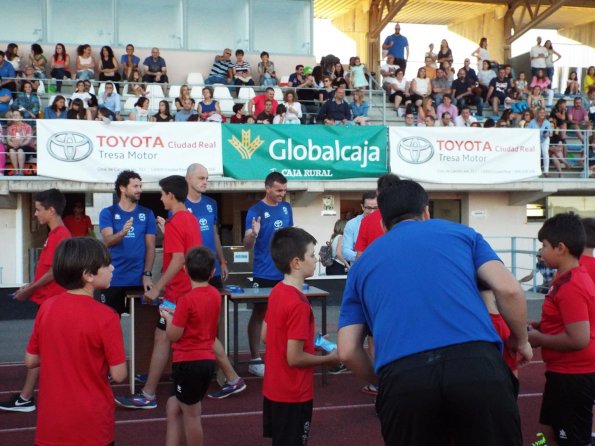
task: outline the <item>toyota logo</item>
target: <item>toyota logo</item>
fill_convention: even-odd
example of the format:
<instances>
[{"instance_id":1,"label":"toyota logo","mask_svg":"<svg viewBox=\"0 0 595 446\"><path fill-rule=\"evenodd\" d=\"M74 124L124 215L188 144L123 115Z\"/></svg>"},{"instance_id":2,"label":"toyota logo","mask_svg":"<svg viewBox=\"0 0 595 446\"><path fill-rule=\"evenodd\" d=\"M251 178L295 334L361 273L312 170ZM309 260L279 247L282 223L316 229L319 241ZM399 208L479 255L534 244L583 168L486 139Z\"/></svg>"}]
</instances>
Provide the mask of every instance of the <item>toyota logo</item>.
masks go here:
<instances>
[{"instance_id":1,"label":"toyota logo","mask_svg":"<svg viewBox=\"0 0 595 446\"><path fill-rule=\"evenodd\" d=\"M47 144L47 150L52 157L58 160L68 162L74 162L83 160L89 156L93 150L93 145L91 141L87 136L80 133L72 132L61 132L52 135Z\"/></svg>"},{"instance_id":2,"label":"toyota logo","mask_svg":"<svg viewBox=\"0 0 595 446\"><path fill-rule=\"evenodd\" d=\"M397 148L398 156L404 161L411 164L422 164L430 160L434 153L434 148L431 142L425 138L417 137L407 137L399 141Z\"/></svg>"},{"instance_id":3,"label":"toyota logo","mask_svg":"<svg viewBox=\"0 0 595 446\"><path fill-rule=\"evenodd\" d=\"M281 220L275 220L274 225L275 228L279 228L283 227L283 221Z\"/></svg>"}]
</instances>

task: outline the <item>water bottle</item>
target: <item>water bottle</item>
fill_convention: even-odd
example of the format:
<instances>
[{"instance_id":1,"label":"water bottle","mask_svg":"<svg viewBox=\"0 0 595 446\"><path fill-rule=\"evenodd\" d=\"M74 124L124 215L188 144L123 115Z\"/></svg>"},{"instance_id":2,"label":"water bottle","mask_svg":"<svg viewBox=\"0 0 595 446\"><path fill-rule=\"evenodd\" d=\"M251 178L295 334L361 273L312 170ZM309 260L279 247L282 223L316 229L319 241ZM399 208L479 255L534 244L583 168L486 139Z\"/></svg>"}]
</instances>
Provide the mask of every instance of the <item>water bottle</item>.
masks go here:
<instances>
[{"instance_id":1,"label":"water bottle","mask_svg":"<svg viewBox=\"0 0 595 446\"><path fill-rule=\"evenodd\" d=\"M329 353L336 349L337 349L337 344L334 342L327 339L323 337L321 333L318 333L315 339L315 347L325 351Z\"/></svg>"},{"instance_id":2,"label":"water bottle","mask_svg":"<svg viewBox=\"0 0 595 446\"><path fill-rule=\"evenodd\" d=\"M253 283L253 288L255 293L259 293L259 284L256 282Z\"/></svg>"}]
</instances>

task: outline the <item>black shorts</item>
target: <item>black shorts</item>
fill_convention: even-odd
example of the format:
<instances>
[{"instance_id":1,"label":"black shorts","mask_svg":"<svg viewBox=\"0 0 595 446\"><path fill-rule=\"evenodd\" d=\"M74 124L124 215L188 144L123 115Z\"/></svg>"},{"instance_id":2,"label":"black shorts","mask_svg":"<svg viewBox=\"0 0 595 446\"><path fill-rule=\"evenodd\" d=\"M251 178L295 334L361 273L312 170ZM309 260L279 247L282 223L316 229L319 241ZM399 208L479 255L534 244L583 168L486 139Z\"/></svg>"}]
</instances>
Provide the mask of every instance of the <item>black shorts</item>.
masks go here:
<instances>
[{"instance_id":1,"label":"black shorts","mask_svg":"<svg viewBox=\"0 0 595 446\"><path fill-rule=\"evenodd\" d=\"M545 372L546 380L540 415L540 423L552 427L556 436L559 445L582 446L591 444L592 416L593 402L595 398L595 374L563 374L551 372Z\"/></svg>"},{"instance_id":2,"label":"black shorts","mask_svg":"<svg viewBox=\"0 0 595 446\"><path fill-rule=\"evenodd\" d=\"M219 290L222 290L223 288L223 282L221 276L214 276L209 280L209 284L213 286Z\"/></svg>"},{"instance_id":3,"label":"black shorts","mask_svg":"<svg viewBox=\"0 0 595 446\"><path fill-rule=\"evenodd\" d=\"M272 438L272 446L306 446L311 424L313 405L312 400L306 402L294 403L276 402L263 397L263 436L266 438Z\"/></svg>"},{"instance_id":4,"label":"black shorts","mask_svg":"<svg viewBox=\"0 0 595 446\"><path fill-rule=\"evenodd\" d=\"M385 443L395 446L422 446L454 444L458 446L523 446L519 413L510 372L503 359L500 351L495 344L484 342L471 342L418 353L392 362L379 370L379 390L376 407L380 420L382 433Z\"/></svg>"},{"instance_id":5,"label":"black shorts","mask_svg":"<svg viewBox=\"0 0 595 446\"><path fill-rule=\"evenodd\" d=\"M172 378L173 382L171 395L174 396L181 402L188 405L194 405L201 401L205 395L215 371L215 360L198 360L172 363Z\"/></svg>"},{"instance_id":6,"label":"black shorts","mask_svg":"<svg viewBox=\"0 0 595 446\"><path fill-rule=\"evenodd\" d=\"M122 287L114 286L107 289L95 291L95 298L102 303L106 304L112 308L120 315L123 313L127 312L126 303L126 295L128 291L136 287Z\"/></svg>"}]
</instances>

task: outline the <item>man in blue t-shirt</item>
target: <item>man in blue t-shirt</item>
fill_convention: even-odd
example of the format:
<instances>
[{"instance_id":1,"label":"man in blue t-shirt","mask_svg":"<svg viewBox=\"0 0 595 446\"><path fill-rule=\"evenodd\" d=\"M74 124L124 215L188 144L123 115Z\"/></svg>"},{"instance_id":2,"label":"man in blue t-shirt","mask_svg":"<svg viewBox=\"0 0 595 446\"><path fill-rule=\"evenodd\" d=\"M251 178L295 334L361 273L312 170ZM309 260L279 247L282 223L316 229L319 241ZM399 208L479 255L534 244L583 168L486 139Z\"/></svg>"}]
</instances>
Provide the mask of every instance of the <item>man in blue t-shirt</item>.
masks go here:
<instances>
[{"instance_id":1,"label":"man in blue t-shirt","mask_svg":"<svg viewBox=\"0 0 595 446\"><path fill-rule=\"evenodd\" d=\"M395 33L387 37L382 45L382 49L389 52L387 54L393 55L395 59L394 64L402 68L405 73L408 58L409 56L409 47L407 38L400 34L400 24L396 22L395 29Z\"/></svg>"},{"instance_id":2,"label":"man in blue t-shirt","mask_svg":"<svg viewBox=\"0 0 595 446\"><path fill-rule=\"evenodd\" d=\"M369 246L349 272L339 318L338 349L340 360L358 376L370 382L379 382L379 391L376 405L385 444L422 446L436 444L475 445L479 438L489 439L489 444L522 445L520 421L511 374L502 357L502 343L492 324L489 314L478 292L477 279L487 283L495 295L498 307L511 332L507 347L518 356L520 365L528 363L533 355L526 330L527 310L522 289L481 235L469 227L442 220L429 220L428 193L415 181L401 180L379 193L378 202L383 224L389 230ZM367 333L373 334L375 349L374 367L364 349L363 342Z\"/></svg>"},{"instance_id":3,"label":"man in blue t-shirt","mask_svg":"<svg viewBox=\"0 0 595 446\"><path fill-rule=\"evenodd\" d=\"M279 229L293 226L293 217L291 205L283 201L287 191L287 179L280 172L272 172L265 178L265 197L249 209L246 217L244 243L246 250L254 247L253 276L254 285L263 288L272 288L283 279L283 275L275 266L271 257L269 246L274 232ZM253 360L260 360L259 348L261 328L266 310L266 304L255 304L248 325L248 334L251 354ZM264 376L264 364L250 364L249 372L258 376Z\"/></svg>"},{"instance_id":4,"label":"man in blue t-shirt","mask_svg":"<svg viewBox=\"0 0 595 446\"><path fill-rule=\"evenodd\" d=\"M155 257L155 245L156 221L153 211L138 204L142 191L142 180L138 173L130 170L120 172L115 182L115 190L119 199L118 203L101 210L99 217L100 231L104 242L110 251L114 268L112 280L109 288L101 292L101 301L112 307L121 315L125 310L125 302L126 290L143 287L146 292L152 287L152 270Z\"/></svg>"}]
</instances>

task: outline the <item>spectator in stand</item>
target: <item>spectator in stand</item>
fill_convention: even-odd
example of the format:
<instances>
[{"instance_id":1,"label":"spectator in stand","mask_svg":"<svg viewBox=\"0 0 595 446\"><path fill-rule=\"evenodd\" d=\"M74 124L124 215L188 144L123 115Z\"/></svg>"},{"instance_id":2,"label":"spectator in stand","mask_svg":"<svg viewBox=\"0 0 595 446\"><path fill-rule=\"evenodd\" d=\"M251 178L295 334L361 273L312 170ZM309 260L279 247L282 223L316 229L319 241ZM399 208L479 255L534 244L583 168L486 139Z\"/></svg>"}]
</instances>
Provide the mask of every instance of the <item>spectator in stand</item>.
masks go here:
<instances>
[{"instance_id":1,"label":"spectator in stand","mask_svg":"<svg viewBox=\"0 0 595 446\"><path fill-rule=\"evenodd\" d=\"M450 65L452 65L454 59L453 58L452 52L450 48L446 39L443 39L441 42L440 49L437 55L437 61L440 67L445 62L449 62Z\"/></svg>"},{"instance_id":2,"label":"spectator in stand","mask_svg":"<svg viewBox=\"0 0 595 446\"><path fill-rule=\"evenodd\" d=\"M62 43L58 43L55 47L55 51L52 57L50 65L50 74L52 78L56 79L56 92L61 93L62 81L65 78L70 80L72 76L70 70L70 56L66 52L64 45Z\"/></svg>"},{"instance_id":3,"label":"spectator in stand","mask_svg":"<svg viewBox=\"0 0 595 446\"><path fill-rule=\"evenodd\" d=\"M3 134L2 126L0 124L0 176L4 176L5 175L6 167L6 149L3 142L4 141Z\"/></svg>"},{"instance_id":4,"label":"spectator in stand","mask_svg":"<svg viewBox=\"0 0 595 446\"><path fill-rule=\"evenodd\" d=\"M144 83L142 83L140 72L138 69L132 69L130 76L128 79L128 88L127 95L133 95L138 97L145 96L149 93Z\"/></svg>"},{"instance_id":5,"label":"spectator in stand","mask_svg":"<svg viewBox=\"0 0 595 446\"><path fill-rule=\"evenodd\" d=\"M586 73L585 77L583 81L583 92L588 95L591 89L595 84L595 66L589 66Z\"/></svg>"},{"instance_id":6,"label":"spectator in stand","mask_svg":"<svg viewBox=\"0 0 595 446\"><path fill-rule=\"evenodd\" d=\"M477 122L477 119L471 115L470 107L466 106L463 106L460 111L460 115L455 118L454 123L456 127L470 127L472 124Z\"/></svg>"},{"instance_id":7,"label":"spectator in stand","mask_svg":"<svg viewBox=\"0 0 595 446\"><path fill-rule=\"evenodd\" d=\"M73 237L86 237L84 236L94 237L93 226L90 217L85 214L85 208L81 200L74 203L72 210L72 213L65 216L63 222L66 227L70 232Z\"/></svg>"},{"instance_id":8,"label":"spectator in stand","mask_svg":"<svg viewBox=\"0 0 595 446\"><path fill-rule=\"evenodd\" d=\"M303 115L302 110L301 104L296 101L296 95L295 91L291 89L287 89L284 94L284 99L286 110L286 114L285 119L287 124L301 124L301 119Z\"/></svg>"},{"instance_id":9,"label":"spectator in stand","mask_svg":"<svg viewBox=\"0 0 595 446\"><path fill-rule=\"evenodd\" d=\"M565 140L566 136L567 122L568 119L567 114L567 103L564 98L560 98L552 109L550 113L550 117L555 119L558 127L562 130L561 134L561 138Z\"/></svg>"},{"instance_id":10,"label":"spectator in stand","mask_svg":"<svg viewBox=\"0 0 595 446\"><path fill-rule=\"evenodd\" d=\"M450 62L446 61L445 60L442 64L442 68L444 69L446 77L451 83L454 81L455 75L455 71Z\"/></svg>"},{"instance_id":11,"label":"spectator in stand","mask_svg":"<svg viewBox=\"0 0 595 446\"><path fill-rule=\"evenodd\" d=\"M580 95L580 84L578 80L577 72L575 71L571 71L568 76L567 85L564 94L567 95L569 94L574 95Z\"/></svg>"},{"instance_id":12,"label":"spectator in stand","mask_svg":"<svg viewBox=\"0 0 595 446\"><path fill-rule=\"evenodd\" d=\"M35 74L35 78L40 79L46 79L46 72L47 60L43 54L43 48L37 43L31 44L31 51L29 57L29 62L34 68Z\"/></svg>"},{"instance_id":13,"label":"spectator in stand","mask_svg":"<svg viewBox=\"0 0 595 446\"><path fill-rule=\"evenodd\" d=\"M8 111L10 106L9 105L12 100L12 95L11 91L4 87L0 85L0 118L3 118Z\"/></svg>"},{"instance_id":14,"label":"spectator in stand","mask_svg":"<svg viewBox=\"0 0 595 446\"><path fill-rule=\"evenodd\" d=\"M203 96L203 100L198 103L197 108L198 113L201 121L222 122L222 117L219 102L213 99L213 89L211 86L207 86L202 89Z\"/></svg>"},{"instance_id":15,"label":"spectator in stand","mask_svg":"<svg viewBox=\"0 0 595 446\"><path fill-rule=\"evenodd\" d=\"M184 122L188 121L191 116L199 114L194 108L194 104L190 98L185 98L182 103L182 109L178 109L175 116L175 122Z\"/></svg>"},{"instance_id":16,"label":"spectator in stand","mask_svg":"<svg viewBox=\"0 0 595 446\"><path fill-rule=\"evenodd\" d=\"M523 128L527 127L528 124L534 119L534 115L532 109L528 109L523 112L522 117L518 124L518 127Z\"/></svg>"},{"instance_id":17,"label":"spectator in stand","mask_svg":"<svg viewBox=\"0 0 595 446\"><path fill-rule=\"evenodd\" d=\"M278 84L277 80L275 67L273 62L269 59L270 57L269 52L263 51L260 55L261 62L260 60L257 67L259 75L259 81L260 85L265 86L274 86Z\"/></svg>"},{"instance_id":18,"label":"spectator in stand","mask_svg":"<svg viewBox=\"0 0 595 446\"><path fill-rule=\"evenodd\" d=\"M276 109L273 113L273 103L271 99L265 99L265 107L263 111L256 116L256 123L261 124L272 124L275 117Z\"/></svg>"},{"instance_id":19,"label":"spectator in stand","mask_svg":"<svg viewBox=\"0 0 595 446\"><path fill-rule=\"evenodd\" d=\"M97 96L91 92L93 87L90 80L83 81L84 87L84 91L89 94L90 97L88 101L87 114L91 116L91 117L87 119L93 120L95 119L99 106Z\"/></svg>"},{"instance_id":20,"label":"spectator in stand","mask_svg":"<svg viewBox=\"0 0 595 446\"><path fill-rule=\"evenodd\" d=\"M69 119L82 120L86 120L87 116L83 100L79 98L71 99L70 109L68 110L66 118Z\"/></svg>"},{"instance_id":21,"label":"spectator in stand","mask_svg":"<svg viewBox=\"0 0 595 446\"><path fill-rule=\"evenodd\" d=\"M532 77L536 76L539 70L545 70L546 66L546 60L548 56L548 50L541 45L542 39L538 36L536 41L536 45L532 47L530 51L531 69L531 73Z\"/></svg>"},{"instance_id":22,"label":"spectator in stand","mask_svg":"<svg viewBox=\"0 0 595 446\"><path fill-rule=\"evenodd\" d=\"M354 124L359 125L370 125L369 120L368 113L369 107L365 100L365 93L362 91L354 91L354 100L351 104L351 110Z\"/></svg>"},{"instance_id":23,"label":"spectator in stand","mask_svg":"<svg viewBox=\"0 0 595 446\"><path fill-rule=\"evenodd\" d=\"M118 95L119 93L119 84L116 82L122 79L119 73L118 63L111 47L109 46L103 46L100 51L100 55L97 66L97 70L99 74L99 81L108 81L112 82Z\"/></svg>"},{"instance_id":24,"label":"spectator in stand","mask_svg":"<svg viewBox=\"0 0 595 446\"><path fill-rule=\"evenodd\" d=\"M13 43L9 43L6 50L5 55L5 59L13 65L14 70L17 75L21 73L20 68L21 59L18 53L19 48L17 44Z\"/></svg>"},{"instance_id":25,"label":"spectator in stand","mask_svg":"<svg viewBox=\"0 0 595 446\"><path fill-rule=\"evenodd\" d=\"M27 65L24 70L19 77L24 80L18 81L18 91L23 91L23 86L25 81L30 82L33 88L33 91L37 92L40 84L39 80L35 78L34 73L34 69L31 65ZM16 98L16 93L14 95Z\"/></svg>"},{"instance_id":26,"label":"spectator in stand","mask_svg":"<svg viewBox=\"0 0 595 446\"><path fill-rule=\"evenodd\" d=\"M338 87L333 98L325 102L320 111L318 117L318 122L321 123L328 119L335 121L335 125L348 125L351 121L352 118L350 106L344 99L345 95L345 89L342 87Z\"/></svg>"},{"instance_id":27,"label":"spectator in stand","mask_svg":"<svg viewBox=\"0 0 595 446\"><path fill-rule=\"evenodd\" d=\"M361 63L361 59L357 56L351 57L350 64L349 81L354 89L360 90L369 86L368 81L366 77L368 74L367 70L364 64Z\"/></svg>"},{"instance_id":28,"label":"spectator in stand","mask_svg":"<svg viewBox=\"0 0 595 446\"><path fill-rule=\"evenodd\" d=\"M575 97L573 101L573 106L568 108L567 115L567 128L570 130L575 130L578 137L584 145L585 138L584 134L579 130L591 130L592 127L589 118L587 110L582 106L582 97Z\"/></svg>"},{"instance_id":29,"label":"spectator in stand","mask_svg":"<svg viewBox=\"0 0 595 446\"><path fill-rule=\"evenodd\" d=\"M424 58L426 57L430 57L433 61L433 67L436 68L437 55L438 54L434 53L434 45L435 44L431 43L429 45L429 51L424 54Z\"/></svg>"},{"instance_id":30,"label":"spectator in stand","mask_svg":"<svg viewBox=\"0 0 595 446\"><path fill-rule=\"evenodd\" d=\"M254 116L250 115L246 115L244 121L245 124L256 124L256 121Z\"/></svg>"},{"instance_id":31,"label":"spectator in stand","mask_svg":"<svg viewBox=\"0 0 595 446\"><path fill-rule=\"evenodd\" d=\"M222 55L215 56L214 62L208 77L205 81L205 85L212 85L216 83L225 84L223 85L231 84L232 80L232 71L234 64L230 61L232 53L230 48L225 48Z\"/></svg>"},{"instance_id":32,"label":"spectator in stand","mask_svg":"<svg viewBox=\"0 0 595 446\"><path fill-rule=\"evenodd\" d=\"M416 107L420 107L424 98L431 96L432 92L432 86L430 80L426 75L426 68L424 67L419 68L417 73L417 77L412 80L410 84L410 94L411 92L410 100Z\"/></svg>"},{"instance_id":33,"label":"spectator in stand","mask_svg":"<svg viewBox=\"0 0 595 446\"><path fill-rule=\"evenodd\" d=\"M483 124L483 128L493 128L496 126L496 122L491 118L487 118L484 122ZM480 123L479 122L475 122L471 124L471 127L482 127Z\"/></svg>"},{"instance_id":34,"label":"spectator in stand","mask_svg":"<svg viewBox=\"0 0 595 446\"><path fill-rule=\"evenodd\" d=\"M17 88L15 79L16 75L13 65L5 59L5 53L2 51L0 51L0 88L5 88L12 92L16 92Z\"/></svg>"},{"instance_id":35,"label":"spectator in stand","mask_svg":"<svg viewBox=\"0 0 595 446\"><path fill-rule=\"evenodd\" d=\"M386 38L382 46L382 50L387 50L389 55L392 55L395 59L395 64L402 68L405 73L406 71L407 61L409 57L409 47L407 38L400 34L400 23L395 23L395 33Z\"/></svg>"},{"instance_id":36,"label":"spectator in stand","mask_svg":"<svg viewBox=\"0 0 595 446\"><path fill-rule=\"evenodd\" d=\"M244 104L239 103L235 103L232 109L233 113L231 117L230 118L230 123L235 124L240 124L244 122Z\"/></svg>"},{"instance_id":37,"label":"spectator in stand","mask_svg":"<svg viewBox=\"0 0 595 446\"><path fill-rule=\"evenodd\" d=\"M143 66L144 74L142 78L143 82L150 83L162 83L167 84L169 81L167 74L167 69L165 60L160 55L160 50L154 46L151 51L151 56L144 59Z\"/></svg>"},{"instance_id":38,"label":"spectator in stand","mask_svg":"<svg viewBox=\"0 0 595 446\"><path fill-rule=\"evenodd\" d=\"M145 97L139 97L134 106L133 111L129 113L128 119L131 121L149 122L155 120L149 114L149 110L150 100Z\"/></svg>"},{"instance_id":39,"label":"spectator in stand","mask_svg":"<svg viewBox=\"0 0 595 446\"><path fill-rule=\"evenodd\" d=\"M416 126L414 113L410 111L406 111L405 118L405 126L408 127L412 127Z\"/></svg>"},{"instance_id":40,"label":"spectator in stand","mask_svg":"<svg viewBox=\"0 0 595 446\"><path fill-rule=\"evenodd\" d=\"M322 80L323 82L323 86L324 87L319 90L319 102L323 103L330 99L334 96L334 92L335 90L333 87L332 81L330 77L328 76L323 76Z\"/></svg>"},{"instance_id":41,"label":"spectator in stand","mask_svg":"<svg viewBox=\"0 0 595 446\"><path fill-rule=\"evenodd\" d=\"M435 117L437 113L433 105L431 97L428 96L423 99L421 105L418 109L418 126L425 122L426 116L430 116Z\"/></svg>"},{"instance_id":42,"label":"spectator in stand","mask_svg":"<svg viewBox=\"0 0 595 446\"><path fill-rule=\"evenodd\" d=\"M273 119L273 124L289 124L289 122L287 122L286 116L287 110L285 106L286 105L280 104L277 108L277 112Z\"/></svg>"},{"instance_id":43,"label":"spectator in stand","mask_svg":"<svg viewBox=\"0 0 595 446\"><path fill-rule=\"evenodd\" d=\"M304 66L300 64L295 66L295 72L290 75L289 78L288 82L289 86L293 87L297 87L303 83L304 81Z\"/></svg>"},{"instance_id":44,"label":"spectator in stand","mask_svg":"<svg viewBox=\"0 0 595 446\"><path fill-rule=\"evenodd\" d=\"M550 107L553 105L554 92L551 88L551 80L546 75L545 69L538 69L536 75L534 75L531 82L530 87L539 86L543 95L547 96L547 106Z\"/></svg>"},{"instance_id":45,"label":"spectator in stand","mask_svg":"<svg viewBox=\"0 0 595 446\"><path fill-rule=\"evenodd\" d=\"M560 60L562 56L557 52L553 48L552 44L550 40L545 40L544 47L547 51L547 56L545 61L546 69L546 73L549 79L553 81L554 71L554 63ZM553 59L554 56L557 56L557 59Z\"/></svg>"},{"instance_id":46,"label":"spectator in stand","mask_svg":"<svg viewBox=\"0 0 595 446\"><path fill-rule=\"evenodd\" d=\"M115 91L115 85L111 82L106 82L105 86L105 90L103 94L99 97L98 102L100 109L105 111L101 114L107 114L111 120L115 120L119 121L122 120L120 115L121 107L120 95Z\"/></svg>"},{"instance_id":47,"label":"spectator in stand","mask_svg":"<svg viewBox=\"0 0 595 446\"><path fill-rule=\"evenodd\" d=\"M346 96L351 94L350 90L351 86L347 75L342 64L339 62L335 64L333 72L331 76L332 80L332 85L335 90L339 85L344 85L346 90Z\"/></svg>"},{"instance_id":48,"label":"spectator in stand","mask_svg":"<svg viewBox=\"0 0 595 446\"><path fill-rule=\"evenodd\" d=\"M545 100L542 95L540 86L536 85L536 86L531 87L531 92L527 98L527 102L529 106L532 110L534 115L539 108L545 108Z\"/></svg>"},{"instance_id":49,"label":"spectator in stand","mask_svg":"<svg viewBox=\"0 0 595 446\"><path fill-rule=\"evenodd\" d=\"M77 56L75 65L76 73L76 79L87 80L94 79L95 75L95 68L96 64L94 59L92 55L92 47L88 44L78 45L77 52Z\"/></svg>"},{"instance_id":50,"label":"spectator in stand","mask_svg":"<svg viewBox=\"0 0 595 446\"><path fill-rule=\"evenodd\" d=\"M319 92L313 74L310 74L305 76L304 82L296 89L297 98L301 105L303 112L303 122L307 123L315 121L315 117L318 113L319 109Z\"/></svg>"},{"instance_id":51,"label":"spectator in stand","mask_svg":"<svg viewBox=\"0 0 595 446\"><path fill-rule=\"evenodd\" d=\"M26 159L26 155L31 155L35 153L32 140L32 128L22 120L21 112L17 109L12 111L12 120L7 129L6 139L9 158L13 167L14 176L23 176Z\"/></svg>"},{"instance_id":52,"label":"spectator in stand","mask_svg":"<svg viewBox=\"0 0 595 446\"><path fill-rule=\"evenodd\" d=\"M15 100L13 101L12 108L20 111L23 118L28 120L28 124L34 127L35 125L35 121L38 117L40 109L40 101L30 82L25 81L23 85L23 91L18 93Z\"/></svg>"},{"instance_id":53,"label":"spectator in stand","mask_svg":"<svg viewBox=\"0 0 595 446\"><path fill-rule=\"evenodd\" d=\"M126 53L121 56L120 64L122 67L122 78L126 79L130 79L134 71L136 71L140 74L139 70L140 58L134 54L135 47L131 44L126 45ZM130 86L129 89L130 92Z\"/></svg>"},{"instance_id":54,"label":"spectator in stand","mask_svg":"<svg viewBox=\"0 0 595 446\"><path fill-rule=\"evenodd\" d=\"M182 109L183 108L183 104L186 99L190 99L193 105L195 104L195 100L190 96L190 89L188 85L184 84L180 88L179 96L174 100L176 110Z\"/></svg>"},{"instance_id":55,"label":"spectator in stand","mask_svg":"<svg viewBox=\"0 0 595 446\"><path fill-rule=\"evenodd\" d=\"M265 107L265 100L271 100L272 104L272 109L271 111L273 115L275 114L277 109L278 103L274 98L275 90L271 87L267 87L264 94L257 95L253 98L249 100L248 105L248 115L257 116L264 111Z\"/></svg>"},{"instance_id":56,"label":"spectator in stand","mask_svg":"<svg viewBox=\"0 0 595 446\"><path fill-rule=\"evenodd\" d=\"M452 81L447 80L446 74L443 68L439 67L436 73L436 78L431 81L432 87L432 95L437 106L441 104L443 99L444 95L450 95L452 92L452 87L451 89Z\"/></svg>"},{"instance_id":57,"label":"spectator in stand","mask_svg":"<svg viewBox=\"0 0 595 446\"><path fill-rule=\"evenodd\" d=\"M156 122L170 122L174 121L174 119L170 112L170 108L168 100L161 100L159 103L159 109L157 113L153 117Z\"/></svg>"},{"instance_id":58,"label":"spectator in stand","mask_svg":"<svg viewBox=\"0 0 595 446\"><path fill-rule=\"evenodd\" d=\"M431 58L428 55L425 59L425 65L424 67L426 72L426 76L431 80L435 79L437 73L437 69L432 65L434 65Z\"/></svg>"},{"instance_id":59,"label":"spectator in stand","mask_svg":"<svg viewBox=\"0 0 595 446\"><path fill-rule=\"evenodd\" d=\"M408 82L404 78L404 71L399 68L396 72L396 77L390 85L390 94L389 99L393 104L394 110L398 112L399 108L402 102L406 105L410 103L409 96L409 86Z\"/></svg>"},{"instance_id":60,"label":"spectator in stand","mask_svg":"<svg viewBox=\"0 0 595 446\"><path fill-rule=\"evenodd\" d=\"M555 167L559 178L562 176L562 164L566 168L571 168L570 164L566 161L567 157L565 149L565 141L562 137L561 131L558 127L554 118L550 117L549 120L552 131L549 143L549 156Z\"/></svg>"},{"instance_id":61,"label":"spectator in stand","mask_svg":"<svg viewBox=\"0 0 595 446\"><path fill-rule=\"evenodd\" d=\"M454 104L460 109L464 106L472 105L472 104L476 106L478 115L482 117L483 111L483 100L480 94L480 90L474 90L473 84L467 76L467 73L464 67L458 70L457 79L453 81L451 87L454 98ZM452 115L454 120L457 115Z\"/></svg>"},{"instance_id":62,"label":"spectator in stand","mask_svg":"<svg viewBox=\"0 0 595 446\"><path fill-rule=\"evenodd\" d=\"M504 104L511 86L510 80L505 76L505 69L501 67L498 70L498 76L490 81L489 88L486 97L486 102L491 103L492 105L492 110L494 115L498 115L499 106Z\"/></svg>"},{"instance_id":63,"label":"spectator in stand","mask_svg":"<svg viewBox=\"0 0 595 446\"><path fill-rule=\"evenodd\" d=\"M396 72L400 67L395 64L395 59L393 55L389 54L386 58L386 63L380 67L380 73L382 76L382 88L390 95L391 84L395 81L396 77Z\"/></svg>"},{"instance_id":64,"label":"spectator in stand","mask_svg":"<svg viewBox=\"0 0 595 446\"><path fill-rule=\"evenodd\" d=\"M339 79L344 79L346 78L346 74L343 65L339 62L338 62L333 66L333 70L331 74L331 78L332 80Z\"/></svg>"},{"instance_id":65,"label":"spectator in stand","mask_svg":"<svg viewBox=\"0 0 595 446\"><path fill-rule=\"evenodd\" d=\"M441 127L454 127L454 124L452 120L451 114L449 112L446 112L442 113L441 117L436 126Z\"/></svg>"},{"instance_id":66,"label":"spectator in stand","mask_svg":"<svg viewBox=\"0 0 595 446\"><path fill-rule=\"evenodd\" d=\"M234 85L239 86L253 86L254 82L251 76L251 69L250 65L244 58L244 52L241 48L235 51L236 61L233 67Z\"/></svg>"},{"instance_id":67,"label":"spectator in stand","mask_svg":"<svg viewBox=\"0 0 595 446\"><path fill-rule=\"evenodd\" d=\"M437 106L436 111L436 119L440 119L445 112L449 114L452 119L456 118L458 115L458 110L456 106L452 103L452 99L450 94L446 94L443 98L443 102Z\"/></svg>"},{"instance_id":68,"label":"spectator in stand","mask_svg":"<svg viewBox=\"0 0 595 446\"><path fill-rule=\"evenodd\" d=\"M524 72L520 72L516 80L515 81L515 87L523 97L526 97L529 93L529 86Z\"/></svg>"},{"instance_id":69,"label":"spectator in stand","mask_svg":"<svg viewBox=\"0 0 595 446\"><path fill-rule=\"evenodd\" d=\"M45 119L66 119L68 110L65 105L65 100L64 96L60 95L56 95L54 99L52 104L45 109L44 116Z\"/></svg>"},{"instance_id":70,"label":"spectator in stand","mask_svg":"<svg viewBox=\"0 0 595 446\"><path fill-rule=\"evenodd\" d=\"M477 58L478 71L482 70L484 66L484 61L488 61L488 68L491 64L491 58L487 48L488 46L488 42L486 37L482 37L479 43L479 47L470 55Z\"/></svg>"},{"instance_id":71,"label":"spectator in stand","mask_svg":"<svg viewBox=\"0 0 595 446\"><path fill-rule=\"evenodd\" d=\"M543 165L543 170L545 178L549 176L549 168L550 164L549 151L549 146L551 134L551 126L549 121L546 117L546 112L544 108L540 108L537 112L535 118L528 124L526 128L540 129L540 142Z\"/></svg>"},{"instance_id":72,"label":"spectator in stand","mask_svg":"<svg viewBox=\"0 0 595 446\"><path fill-rule=\"evenodd\" d=\"M595 125L595 87L594 87L589 90L589 91L587 96L589 109L588 107L589 116L589 119L594 127ZM1 95L0 97L0 102L1 100Z\"/></svg>"},{"instance_id":73,"label":"spectator in stand","mask_svg":"<svg viewBox=\"0 0 595 446\"><path fill-rule=\"evenodd\" d=\"M474 69L470 67L470 59L465 57L463 69L465 70L465 80L469 82L472 85L477 86L478 80L477 74L475 70Z\"/></svg>"},{"instance_id":74,"label":"spectator in stand","mask_svg":"<svg viewBox=\"0 0 595 446\"><path fill-rule=\"evenodd\" d=\"M430 127L435 127L436 125L436 121L434 117L435 116L428 115L426 116L425 117L423 123L418 124L419 126Z\"/></svg>"},{"instance_id":75,"label":"spectator in stand","mask_svg":"<svg viewBox=\"0 0 595 446\"><path fill-rule=\"evenodd\" d=\"M496 78L496 74L491 68L490 62L486 60L482 64L481 68L478 72L478 76L479 86L482 91L482 98L486 99L490 83L492 79Z\"/></svg>"}]
</instances>

